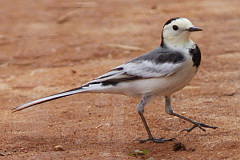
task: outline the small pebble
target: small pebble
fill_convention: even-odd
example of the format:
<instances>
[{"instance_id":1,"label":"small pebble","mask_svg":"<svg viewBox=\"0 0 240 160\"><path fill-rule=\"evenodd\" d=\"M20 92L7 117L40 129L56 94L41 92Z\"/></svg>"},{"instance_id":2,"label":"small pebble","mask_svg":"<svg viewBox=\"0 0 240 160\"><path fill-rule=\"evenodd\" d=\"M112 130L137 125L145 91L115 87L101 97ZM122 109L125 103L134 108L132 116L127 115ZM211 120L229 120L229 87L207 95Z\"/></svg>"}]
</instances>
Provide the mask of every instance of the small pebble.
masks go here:
<instances>
[{"instance_id":1,"label":"small pebble","mask_svg":"<svg viewBox=\"0 0 240 160\"><path fill-rule=\"evenodd\" d=\"M63 147L60 145L58 145L54 147L54 150L57 151L64 151Z\"/></svg>"},{"instance_id":2,"label":"small pebble","mask_svg":"<svg viewBox=\"0 0 240 160\"><path fill-rule=\"evenodd\" d=\"M6 154L2 153L0 153L0 156L6 156Z\"/></svg>"}]
</instances>

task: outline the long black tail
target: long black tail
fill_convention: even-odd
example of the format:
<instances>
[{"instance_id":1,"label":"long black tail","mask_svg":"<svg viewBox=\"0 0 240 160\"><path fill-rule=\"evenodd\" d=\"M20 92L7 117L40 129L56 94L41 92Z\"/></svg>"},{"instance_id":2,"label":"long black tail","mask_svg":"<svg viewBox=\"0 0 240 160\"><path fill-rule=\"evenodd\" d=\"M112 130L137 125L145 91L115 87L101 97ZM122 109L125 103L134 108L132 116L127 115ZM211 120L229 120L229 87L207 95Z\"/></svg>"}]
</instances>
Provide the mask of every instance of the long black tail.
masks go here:
<instances>
[{"instance_id":1,"label":"long black tail","mask_svg":"<svg viewBox=\"0 0 240 160\"><path fill-rule=\"evenodd\" d=\"M35 105L43 103L49 101L61 98L75 94L80 93L86 91L86 90L82 88L84 87L78 87L80 88L77 88L66 91L56 94L42 98L35 100L25 104L19 106L13 109L13 112L19 111Z\"/></svg>"}]
</instances>

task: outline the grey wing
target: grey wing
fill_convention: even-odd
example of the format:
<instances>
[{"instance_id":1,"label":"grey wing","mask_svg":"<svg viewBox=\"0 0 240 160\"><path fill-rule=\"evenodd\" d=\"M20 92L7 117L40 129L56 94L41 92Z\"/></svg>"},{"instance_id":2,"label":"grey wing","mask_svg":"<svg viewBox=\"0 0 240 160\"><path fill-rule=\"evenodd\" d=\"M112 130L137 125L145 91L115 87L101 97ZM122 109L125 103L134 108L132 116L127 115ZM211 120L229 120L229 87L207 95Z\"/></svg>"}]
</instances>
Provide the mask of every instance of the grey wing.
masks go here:
<instances>
[{"instance_id":1,"label":"grey wing","mask_svg":"<svg viewBox=\"0 0 240 160\"><path fill-rule=\"evenodd\" d=\"M112 84L117 83L123 81L140 79L151 78L155 78L168 76L174 73L180 69L182 67L183 63L179 63L185 60L182 54L178 52L176 52L165 50L161 48L157 48L153 50L126 63L114 68L105 74L102 75L87 83L86 85L98 83L108 83Z\"/></svg>"},{"instance_id":2,"label":"grey wing","mask_svg":"<svg viewBox=\"0 0 240 160\"><path fill-rule=\"evenodd\" d=\"M176 72L177 71L182 67L182 63L175 64L173 63L165 63L157 64L153 62L145 60L138 63L128 63L125 68L125 70L128 75L132 75L143 78L157 78L162 77L169 76Z\"/></svg>"},{"instance_id":3,"label":"grey wing","mask_svg":"<svg viewBox=\"0 0 240 160\"><path fill-rule=\"evenodd\" d=\"M171 50L166 48L159 47L155 49L142 55L132 60L125 64L124 68L127 74L137 76L144 78L154 78L168 76L174 73L180 69L181 69L184 64L185 58L184 54L178 51Z\"/></svg>"}]
</instances>

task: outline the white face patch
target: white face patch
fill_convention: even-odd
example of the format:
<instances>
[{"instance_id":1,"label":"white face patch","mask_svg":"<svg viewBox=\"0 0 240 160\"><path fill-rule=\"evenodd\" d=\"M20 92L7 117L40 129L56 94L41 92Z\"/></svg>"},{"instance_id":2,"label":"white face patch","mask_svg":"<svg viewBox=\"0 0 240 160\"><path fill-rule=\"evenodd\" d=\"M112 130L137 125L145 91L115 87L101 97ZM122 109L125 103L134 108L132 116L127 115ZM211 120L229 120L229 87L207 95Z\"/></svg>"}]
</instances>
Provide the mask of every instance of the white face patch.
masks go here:
<instances>
[{"instance_id":1,"label":"white face patch","mask_svg":"<svg viewBox=\"0 0 240 160\"><path fill-rule=\"evenodd\" d=\"M191 28L189 27L194 27L193 25L188 19L184 18L179 18L175 20L174 20L170 23L164 26L163 31L163 39L166 45L167 45L170 47L174 47L179 48L184 46L181 45L186 44L190 41L189 35L190 37L190 33L187 29Z\"/></svg>"}]
</instances>

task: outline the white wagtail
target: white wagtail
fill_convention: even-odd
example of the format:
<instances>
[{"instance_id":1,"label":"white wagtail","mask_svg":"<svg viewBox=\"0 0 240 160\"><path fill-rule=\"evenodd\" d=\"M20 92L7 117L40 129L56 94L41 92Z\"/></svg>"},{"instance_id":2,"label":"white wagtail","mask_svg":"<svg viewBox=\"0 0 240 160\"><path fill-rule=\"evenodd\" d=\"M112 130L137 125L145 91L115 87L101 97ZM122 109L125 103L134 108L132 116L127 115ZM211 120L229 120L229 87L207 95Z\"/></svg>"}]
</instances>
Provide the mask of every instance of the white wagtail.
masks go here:
<instances>
[{"instance_id":1,"label":"white wagtail","mask_svg":"<svg viewBox=\"0 0 240 160\"><path fill-rule=\"evenodd\" d=\"M138 96L143 97L137 107L137 110L141 118L148 135L148 139L141 140L137 139L138 141L143 142L150 140L154 142L159 143L166 141L172 141L174 138L166 139L160 138L158 139L153 137L148 126L143 114L145 105L149 102L150 98L156 95L165 96L165 113L176 116L192 123L193 127L182 130L189 132L198 127L205 132L205 127L214 129L219 128L205 124L197 122L174 112L171 105L171 97L173 93L178 91L187 85L192 79L196 73L200 64L201 58L201 54L198 47L190 38L190 32L201 31L203 30L195 26L186 18L172 18L165 23L162 33L162 41L160 46L146 53L123 64L114 68L108 72L83 85L80 87L56 94L30 102L14 108L13 112L21 110L32 106L38 104L79 93L87 92L88 93L100 93L122 94L130 96Z\"/></svg>"}]
</instances>

